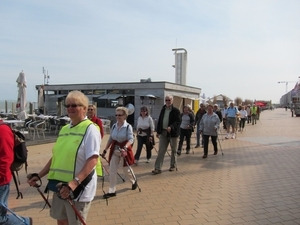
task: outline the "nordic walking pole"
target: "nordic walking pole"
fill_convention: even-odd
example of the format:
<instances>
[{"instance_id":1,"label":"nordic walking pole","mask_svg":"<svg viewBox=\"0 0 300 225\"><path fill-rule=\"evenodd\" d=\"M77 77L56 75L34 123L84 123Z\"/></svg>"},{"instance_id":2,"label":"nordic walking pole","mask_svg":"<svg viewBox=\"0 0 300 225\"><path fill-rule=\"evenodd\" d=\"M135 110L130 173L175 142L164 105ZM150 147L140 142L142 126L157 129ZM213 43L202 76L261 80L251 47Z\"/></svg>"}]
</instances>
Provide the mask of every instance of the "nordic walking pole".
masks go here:
<instances>
[{"instance_id":1,"label":"nordic walking pole","mask_svg":"<svg viewBox=\"0 0 300 225\"><path fill-rule=\"evenodd\" d=\"M65 199L63 200L65 200L69 203L76 215L76 216L80 221L83 225L87 225L86 224L82 216L79 212L77 208L76 208L70 195L69 196L69 197ZM65 186L69 188L70 189L70 193L73 197L73 193L71 189L68 185L67 183L60 183L56 186L59 186L59 189L63 188ZM64 198L61 198L60 194L58 193L60 198L62 199Z\"/></svg>"},{"instance_id":2,"label":"nordic walking pole","mask_svg":"<svg viewBox=\"0 0 300 225\"><path fill-rule=\"evenodd\" d=\"M118 149L121 153L121 155L123 158L131 174L134 179L135 183L136 183L139 190L140 193L141 191L141 190L137 182L137 179L131 167L125 157L125 156L122 155L123 150L119 147Z\"/></svg>"},{"instance_id":3,"label":"nordic walking pole","mask_svg":"<svg viewBox=\"0 0 300 225\"><path fill-rule=\"evenodd\" d=\"M26 223L25 219L22 218L16 214L10 209L5 205L3 204L5 203L0 202L0 205L6 209L8 211L14 216L26 225L30 225Z\"/></svg>"},{"instance_id":4,"label":"nordic walking pole","mask_svg":"<svg viewBox=\"0 0 300 225\"><path fill-rule=\"evenodd\" d=\"M71 198L70 200L70 197L66 199L71 206L75 213L77 217L83 225L87 225L86 224L78 210L76 208L72 200Z\"/></svg>"},{"instance_id":5,"label":"nordic walking pole","mask_svg":"<svg viewBox=\"0 0 300 225\"><path fill-rule=\"evenodd\" d=\"M100 155L109 165L109 162L103 154L100 154ZM124 183L125 181L125 180L117 171L117 175L121 178Z\"/></svg>"},{"instance_id":6,"label":"nordic walking pole","mask_svg":"<svg viewBox=\"0 0 300 225\"><path fill-rule=\"evenodd\" d=\"M217 137L220 147L222 154L223 155L224 155L220 141L218 135Z\"/></svg>"},{"instance_id":7,"label":"nordic walking pole","mask_svg":"<svg viewBox=\"0 0 300 225\"><path fill-rule=\"evenodd\" d=\"M219 139L219 134L218 130L220 129L216 130L217 135L217 139L219 143L220 148L221 150L223 156L224 154L222 148L221 143Z\"/></svg>"},{"instance_id":8,"label":"nordic walking pole","mask_svg":"<svg viewBox=\"0 0 300 225\"><path fill-rule=\"evenodd\" d=\"M27 179L29 179L29 180L33 178L34 177L38 178L38 180L37 180L35 185L34 186L37 190L45 202L47 206L48 205L50 209L51 207L51 205L48 200L45 196L40 189L40 188L42 184L42 182L40 178L37 173L31 173L33 174L29 174L27 175ZM38 182L40 183L37 183Z\"/></svg>"},{"instance_id":9,"label":"nordic walking pole","mask_svg":"<svg viewBox=\"0 0 300 225\"><path fill-rule=\"evenodd\" d=\"M171 158L171 156L169 152L167 151L166 151L169 157ZM155 150L158 155L158 150L153 146L153 147Z\"/></svg>"}]
</instances>

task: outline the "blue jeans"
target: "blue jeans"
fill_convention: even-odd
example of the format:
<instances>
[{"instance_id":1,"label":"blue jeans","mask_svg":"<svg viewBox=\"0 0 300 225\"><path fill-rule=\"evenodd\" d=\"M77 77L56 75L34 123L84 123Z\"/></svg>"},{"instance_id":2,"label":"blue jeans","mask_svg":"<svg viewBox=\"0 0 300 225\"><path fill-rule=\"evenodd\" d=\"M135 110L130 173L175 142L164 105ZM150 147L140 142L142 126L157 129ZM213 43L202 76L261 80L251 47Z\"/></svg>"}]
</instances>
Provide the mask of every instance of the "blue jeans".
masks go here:
<instances>
[{"instance_id":1,"label":"blue jeans","mask_svg":"<svg viewBox=\"0 0 300 225\"><path fill-rule=\"evenodd\" d=\"M7 213L7 208L2 206L3 203L6 207L8 203L9 190L10 186L9 184L6 185L0 186L0 225L30 225L30 222L28 217L23 217Z\"/></svg>"}]
</instances>

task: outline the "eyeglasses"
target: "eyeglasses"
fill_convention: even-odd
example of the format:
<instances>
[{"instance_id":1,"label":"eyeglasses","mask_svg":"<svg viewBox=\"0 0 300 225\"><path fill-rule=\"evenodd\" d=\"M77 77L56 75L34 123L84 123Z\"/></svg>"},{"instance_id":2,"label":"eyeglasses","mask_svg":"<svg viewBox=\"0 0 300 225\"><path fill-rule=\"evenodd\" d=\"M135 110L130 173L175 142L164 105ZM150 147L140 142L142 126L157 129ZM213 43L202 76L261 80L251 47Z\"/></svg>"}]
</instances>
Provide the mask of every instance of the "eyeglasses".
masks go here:
<instances>
[{"instance_id":1,"label":"eyeglasses","mask_svg":"<svg viewBox=\"0 0 300 225\"><path fill-rule=\"evenodd\" d=\"M123 116L123 114L116 114L114 115L118 117Z\"/></svg>"},{"instance_id":2,"label":"eyeglasses","mask_svg":"<svg viewBox=\"0 0 300 225\"><path fill-rule=\"evenodd\" d=\"M95 109L88 109L88 111L93 111Z\"/></svg>"},{"instance_id":3,"label":"eyeglasses","mask_svg":"<svg viewBox=\"0 0 300 225\"><path fill-rule=\"evenodd\" d=\"M165 99L165 101L172 101L169 99Z\"/></svg>"},{"instance_id":4,"label":"eyeglasses","mask_svg":"<svg viewBox=\"0 0 300 225\"><path fill-rule=\"evenodd\" d=\"M79 106L83 106L82 105L76 104L68 104L64 106L66 107L64 108L70 108L68 107L75 108Z\"/></svg>"}]
</instances>

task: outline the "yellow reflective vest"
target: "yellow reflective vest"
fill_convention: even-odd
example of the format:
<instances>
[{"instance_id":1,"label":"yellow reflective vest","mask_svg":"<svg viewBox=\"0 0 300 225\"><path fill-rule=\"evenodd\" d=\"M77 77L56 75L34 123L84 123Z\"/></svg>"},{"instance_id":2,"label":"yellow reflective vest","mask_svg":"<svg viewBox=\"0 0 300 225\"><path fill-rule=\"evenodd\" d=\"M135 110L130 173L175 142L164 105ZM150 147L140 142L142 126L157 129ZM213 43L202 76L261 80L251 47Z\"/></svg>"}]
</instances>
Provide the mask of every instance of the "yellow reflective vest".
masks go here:
<instances>
[{"instance_id":1,"label":"yellow reflective vest","mask_svg":"<svg viewBox=\"0 0 300 225\"><path fill-rule=\"evenodd\" d=\"M76 176L75 172L76 162L78 151L80 147L85 135L88 128L93 122L87 119L82 121L71 129L69 129L69 125L65 125L61 130L52 151L53 154L49 172L48 177L49 180L58 180L64 182L68 182ZM98 159L98 163L102 163Z\"/></svg>"},{"instance_id":2,"label":"yellow reflective vest","mask_svg":"<svg viewBox=\"0 0 300 225\"><path fill-rule=\"evenodd\" d=\"M257 107L256 106L252 106L251 109L251 111L252 115L256 115L257 113Z\"/></svg>"}]
</instances>

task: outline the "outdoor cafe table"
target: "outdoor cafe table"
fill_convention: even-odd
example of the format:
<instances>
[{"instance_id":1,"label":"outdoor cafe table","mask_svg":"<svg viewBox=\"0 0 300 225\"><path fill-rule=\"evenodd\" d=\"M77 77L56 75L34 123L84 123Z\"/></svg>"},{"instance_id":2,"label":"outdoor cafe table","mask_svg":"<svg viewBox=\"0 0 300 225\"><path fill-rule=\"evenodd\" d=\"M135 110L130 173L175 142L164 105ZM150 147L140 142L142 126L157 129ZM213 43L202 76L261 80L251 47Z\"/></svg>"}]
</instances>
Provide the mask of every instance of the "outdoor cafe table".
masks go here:
<instances>
[{"instance_id":1,"label":"outdoor cafe table","mask_svg":"<svg viewBox=\"0 0 300 225\"><path fill-rule=\"evenodd\" d=\"M9 124L12 128L14 124L24 124L25 121L21 120L3 120L4 123Z\"/></svg>"}]
</instances>

